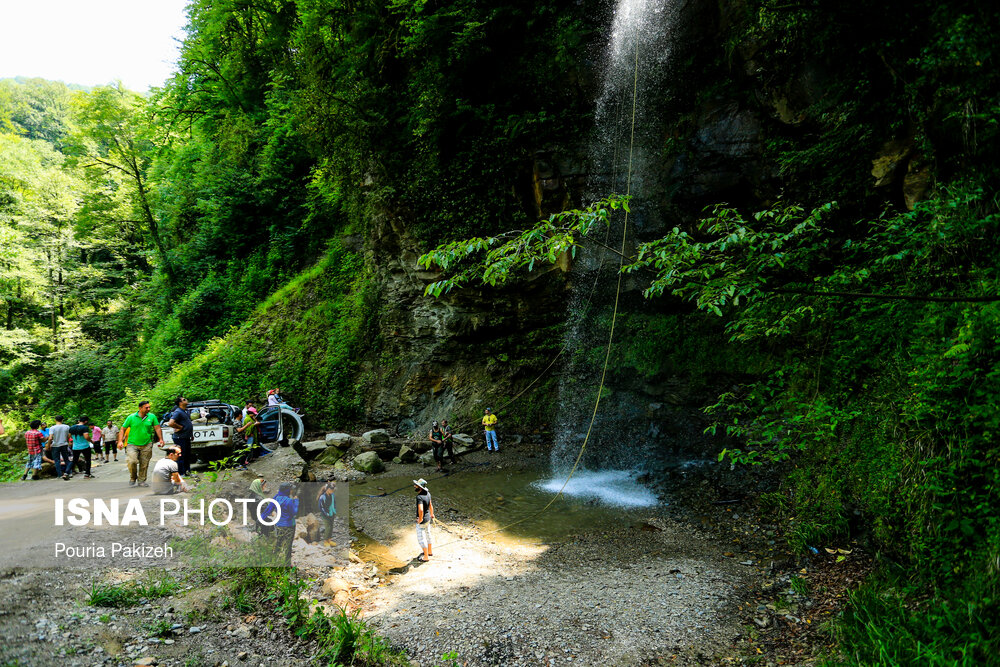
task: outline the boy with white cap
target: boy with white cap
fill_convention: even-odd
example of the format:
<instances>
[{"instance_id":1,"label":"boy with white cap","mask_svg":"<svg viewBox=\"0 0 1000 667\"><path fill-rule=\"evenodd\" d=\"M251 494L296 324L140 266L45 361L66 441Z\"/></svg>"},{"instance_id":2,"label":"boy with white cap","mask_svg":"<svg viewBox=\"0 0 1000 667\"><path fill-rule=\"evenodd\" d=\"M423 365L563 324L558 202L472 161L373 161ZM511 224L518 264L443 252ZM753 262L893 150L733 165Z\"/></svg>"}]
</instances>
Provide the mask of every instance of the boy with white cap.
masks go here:
<instances>
[{"instance_id":1,"label":"boy with white cap","mask_svg":"<svg viewBox=\"0 0 1000 667\"><path fill-rule=\"evenodd\" d=\"M412 480L417 493L416 502L416 531L418 543L422 550L420 560L426 562L432 555L432 548L430 526L431 522L434 518L434 512L430 493L425 479Z\"/></svg>"}]
</instances>

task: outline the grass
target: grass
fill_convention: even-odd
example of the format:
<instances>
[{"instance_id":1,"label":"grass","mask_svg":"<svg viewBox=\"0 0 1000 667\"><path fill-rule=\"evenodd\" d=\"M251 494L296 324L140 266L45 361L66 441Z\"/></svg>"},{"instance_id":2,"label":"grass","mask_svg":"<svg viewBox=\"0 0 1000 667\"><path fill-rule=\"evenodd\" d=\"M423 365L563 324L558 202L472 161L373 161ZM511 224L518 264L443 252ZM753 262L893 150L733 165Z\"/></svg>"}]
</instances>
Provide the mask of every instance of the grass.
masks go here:
<instances>
[{"instance_id":1,"label":"grass","mask_svg":"<svg viewBox=\"0 0 1000 667\"><path fill-rule=\"evenodd\" d=\"M172 636L172 624L164 619L159 619L161 620L154 621L152 625L148 630L148 636L151 637L166 638Z\"/></svg>"},{"instance_id":2,"label":"grass","mask_svg":"<svg viewBox=\"0 0 1000 667\"><path fill-rule=\"evenodd\" d=\"M24 471L26 459L26 455L22 453L16 454L4 453L0 455L0 482L11 482L19 480Z\"/></svg>"},{"instance_id":3,"label":"grass","mask_svg":"<svg viewBox=\"0 0 1000 667\"><path fill-rule=\"evenodd\" d=\"M144 581L131 581L118 584L100 583L96 582L92 583L89 599L89 604L93 606L120 608L134 606L144 600L170 596L180 588L180 582L168 575L164 574L156 579L152 574Z\"/></svg>"},{"instance_id":4,"label":"grass","mask_svg":"<svg viewBox=\"0 0 1000 667\"><path fill-rule=\"evenodd\" d=\"M854 592L835 630L842 654L823 663L824 667L848 665L898 667L917 665L932 667L968 667L1000 664L1000 634L998 630L997 604L984 589L974 602L936 598L928 599L904 588L905 580L897 581L884 576L873 579Z\"/></svg>"},{"instance_id":5,"label":"grass","mask_svg":"<svg viewBox=\"0 0 1000 667\"><path fill-rule=\"evenodd\" d=\"M299 578L295 570L288 568L256 568L239 571L233 596L248 601L271 600L285 620L287 626L297 637L318 642L319 651L316 656L321 663L336 665L346 664L364 666L386 665L403 667L409 664L404 654L391 648L387 640L375 634L359 616L357 612L350 613L340 610L329 613L305 600L302 595L309 583Z\"/></svg>"}]
</instances>

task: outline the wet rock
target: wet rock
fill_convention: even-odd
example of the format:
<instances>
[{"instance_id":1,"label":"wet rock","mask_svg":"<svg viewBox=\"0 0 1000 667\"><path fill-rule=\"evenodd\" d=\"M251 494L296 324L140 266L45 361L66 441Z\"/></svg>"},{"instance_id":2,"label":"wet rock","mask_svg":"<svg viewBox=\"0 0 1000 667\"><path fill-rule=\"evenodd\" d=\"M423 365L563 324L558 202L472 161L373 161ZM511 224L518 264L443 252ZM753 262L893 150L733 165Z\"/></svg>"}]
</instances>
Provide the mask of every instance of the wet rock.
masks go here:
<instances>
[{"instance_id":1,"label":"wet rock","mask_svg":"<svg viewBox=\"0 0 1000 667\"><path fill-rule=\"evenodd\" d=\"M409 447L404 444L400 449L397 457L401 463L411 463L417 460L417 456L416 452Z\"/></svg>"}]
</instances>

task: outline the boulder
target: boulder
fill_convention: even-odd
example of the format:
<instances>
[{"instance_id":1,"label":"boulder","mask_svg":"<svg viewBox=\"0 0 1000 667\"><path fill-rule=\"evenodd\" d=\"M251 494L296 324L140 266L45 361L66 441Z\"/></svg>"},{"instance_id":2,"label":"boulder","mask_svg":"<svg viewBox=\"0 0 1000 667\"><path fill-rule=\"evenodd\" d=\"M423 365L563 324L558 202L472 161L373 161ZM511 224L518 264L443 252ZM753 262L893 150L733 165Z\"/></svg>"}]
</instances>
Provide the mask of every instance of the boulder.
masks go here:
<instances>
[{"instance_id":1,"label":"boulder","mask_svg":"<svg viewBox=\"0 0 1000 667\"><path fill-rule=\"evenodd\" d=\"M323 594L330 597L334 597L338 592L350 590L350 584L342 578L338 577L329 577L323 583L322 590Z\"/></svg>"},{"instance_id":2,"label":"boulder","mask_svg":"<svg viewBox=\"0 0 1000 667\"><path fill-rule=\"evenodd\" d=\"M404 444L399 450L397 457L401 463L411 463L416 461L417 457L416 452L409 447Z\"/></svg>"},{"instance_id":3,"label":"boulder","mask_svg":"<svg viewBox=\"0 0 1000 667\"><path fill-rule=\"evenodd\" d=\"M346 449L350 447L352 438L348 433L328 433L325 437L325 441L328 447L337 447L342 449Z\"/></svg>"},{"instance_id":4,"label":"boulder","mask_svg":"<svg viewBox=\"0 0 1000 667\"><path fill-rule=\"evenodd\" d=\"M313 463L325 465L333 465L339 461L346 453L336 446L331 446L326 448L324 452L317 457Z\"/></svg>"},{"instance_id":5,"label":"boulder","mask_svg":"<svg viewBox=\"0 0 1000 667\"><path fill-rule=\"evenodd\" d=\"M323 440L316 440L298 443L293 443L292 446L297 453L306 461L310 461L316 458L321 454L325 452L327 448L327 443Z\"/></svg>"},{"instance_id":6,"label":"boulder","mask_svg":"<svg viewBox=\"0 0 1000 667\"><path fill-rule=\"evenodd\" d=\"M420 454L431 450L431 444L429 440L425 439L420 439L418 440L414 440L406 441L406 446L410 447L415 453Z\"/></svg>"},{"instance_id":7,"label":"boulder","mask_svg":"<svg viewBox=\"0 0 1000 667\"><path fill-rule=\"evenodd\" d=\"M337 470L347 470L348 468L347 464L345 463L344 459L339 459L334 465L334 469Z\"/></svg>"},{"instance_id":8,"label":"boulder","mask_svg":"<svg viewBox=\"0 0 1000 667\"><path fill-rule=\"evenodd\" d=\"M307 515L306 522L306 540L311 543L318 542L320 537L320 525L318 520L314 514L311 513Z\"/></svg>"},{"instance_id":9,"label":"boulder","mask_svg":"<svg viewBox=\"0 0 1000 667\"><path fill-rule=\"evenodd\" d=\"M334 604L342 608L346 608L350 601L350 595L348 591L343 590L336 593L333 600Z\"/></svg>"},{"instance_id":10,"label":"boulder","mask_svg":"<svg viewBox=\"0 0 1000 667\"><path fill-rule=\"evenodd\" d=\"M473 437L467 434L463 433L453 434L453 439L456 443L456 447L459 443L467 447L474 447L474 441Z\"/></svg>"},{"instance_id":11,"label":"boulder","mask_svg":"<svg viewBox=\"0 0 1000 667\"><path fill-rule=\"evenodd\" d=\"M435 465L435 461L433 456L433 452L426 452L419 457L419 461L424 467Z\"/></svg>"},{"instance_id":12,"label":"boulder","mask_svg":"<svg viewBox=\"0 0 1000 667\"><path fill-rule=\"evenodd\" d=\"M352 463L353 467L357 470L368 473L376 473L384 470L384 466L377 453L371 451L364 452L355 457Z\"/></svg>"},{"instance_id":13,"label":"boulder","mask_svg":"<svg viewBox=\"0 0 1000 667\"><path fill-rule=\"evenodd\" d=\"M365 444L384 444L389 443L390 439L388 431L384 429L377 429L366 432L362 435L362 439Z\"/></svg>"}]
</instances>

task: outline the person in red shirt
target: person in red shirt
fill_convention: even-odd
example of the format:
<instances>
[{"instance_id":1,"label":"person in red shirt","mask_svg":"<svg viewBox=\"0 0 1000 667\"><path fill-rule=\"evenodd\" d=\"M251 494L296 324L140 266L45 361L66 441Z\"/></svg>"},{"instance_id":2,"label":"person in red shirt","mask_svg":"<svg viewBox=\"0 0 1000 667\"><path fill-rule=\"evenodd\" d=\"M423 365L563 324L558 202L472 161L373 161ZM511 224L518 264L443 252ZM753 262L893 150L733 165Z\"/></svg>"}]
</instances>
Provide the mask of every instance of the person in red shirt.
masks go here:
<instances>
[{"instance_id":1,"label":"person in red shirt","mask_svg":"<svg viewBox=\"0 0 1000 667\"><path fill-rule=\"evenodd\" d=\"M30 423L30 430L25 433L25 438L28 451L28 461L25 467L25 471L22 477L22 481L26 479L29 473L33 471L32 476L33 481L39 479L42 462L42 450L43 436L39 428L41 424L40 420L35 420Z\"/></svg>"}]
</instances>

